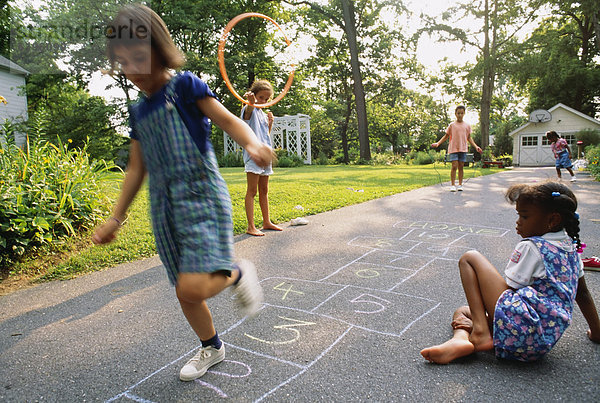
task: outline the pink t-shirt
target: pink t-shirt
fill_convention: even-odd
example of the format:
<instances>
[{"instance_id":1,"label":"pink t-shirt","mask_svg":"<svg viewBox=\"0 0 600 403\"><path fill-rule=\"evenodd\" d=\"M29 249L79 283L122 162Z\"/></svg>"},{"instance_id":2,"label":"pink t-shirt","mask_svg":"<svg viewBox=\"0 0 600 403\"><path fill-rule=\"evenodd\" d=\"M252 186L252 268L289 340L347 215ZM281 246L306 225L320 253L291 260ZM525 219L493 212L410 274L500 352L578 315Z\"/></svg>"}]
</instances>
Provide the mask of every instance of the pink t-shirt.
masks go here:
<instances>
[{"instance_id":1,"label":"pink t-shirt","mask_svg":"<svg viewBox=\"0 0 600 403\"><path fill-rule=\"evenodd\" d=\"M568 143L567 142L564 138L559 138L556 142L552 143L551 144L551 150L553 151L555 158L558 158L558 155L568 147Z\"/></svg>"},{"instance_id":2,"label":"pink t-shirt","mask_svg":"<svg viewBox=\"0 0 600 403\"><path fill-rule=\"evenodd\" d=\"M468 139L470 138L471 130L471 126L467 123L463 121L459 122L455 121L449 125L446 131L449 137L448 153L464 152L468 152Z\"/></svg>"}]
</instances>

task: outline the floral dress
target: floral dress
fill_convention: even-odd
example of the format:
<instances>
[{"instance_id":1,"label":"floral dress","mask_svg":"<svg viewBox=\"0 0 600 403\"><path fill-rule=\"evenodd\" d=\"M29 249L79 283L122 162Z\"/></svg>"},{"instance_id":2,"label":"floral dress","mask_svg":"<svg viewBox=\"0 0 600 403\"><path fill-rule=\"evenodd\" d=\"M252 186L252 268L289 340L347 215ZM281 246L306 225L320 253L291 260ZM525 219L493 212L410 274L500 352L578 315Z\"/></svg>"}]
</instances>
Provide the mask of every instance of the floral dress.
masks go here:
<instances>
[{"instance_id":1,"label":"floral dress","mask_svg":"<svg viewBox=\"0 0 600 403\"><path fill-rule=\"evenodd\" d=\"M541 254L546 271L546 277L536 279L531 285L515 290L509 289L504 292L497 301L494 316L493 338L496 357L525 361L532 361L540 358L550 351L562 335L571 322L573 306L578 284L578 257L576 251L568 252L554 245L541 237L533 237L528 239L533 241Z\"/></svg>"},{"instance_id":2,"label":"floral dress","mask_svg":"<svg viewBox=\"0 0 600 403\"><path fill-rule=\"evenodd\" d=\"M212 146L202 152L195 143L179 113L177 83L181 75L176 75L158 92L142 99L139 103L130 108L132 137L140 142L146 169L148 173L152 223L158 252L172 284L176 284L179 272L200 272L231 271L233 252L233 230L230 196L225 182L219 172ZM204 84L205 94L194 94L199 98L215 95Z\"/></svg>"}]
</instances>

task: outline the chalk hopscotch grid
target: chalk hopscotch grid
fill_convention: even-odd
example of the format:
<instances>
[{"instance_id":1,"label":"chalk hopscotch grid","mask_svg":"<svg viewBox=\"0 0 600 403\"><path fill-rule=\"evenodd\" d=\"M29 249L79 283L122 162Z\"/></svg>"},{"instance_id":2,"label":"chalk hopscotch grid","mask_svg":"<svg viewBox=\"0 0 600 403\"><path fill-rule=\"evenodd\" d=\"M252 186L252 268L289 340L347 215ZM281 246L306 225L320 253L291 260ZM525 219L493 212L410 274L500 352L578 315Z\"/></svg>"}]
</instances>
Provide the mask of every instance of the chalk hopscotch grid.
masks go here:
<instances>
[{"instance_id":1,"label":"chalk hopscotch grid","mask_svg":"<svg viewBox=\"0 0 600 403\"><path fill-rule=\"evenodd\" d=\"M273 304L263 303L261 310L268 306L315 315L348 325L347 329L329 346L311 362L306 365L302 365L270 355L258 352L225 342L228 347L268 359L274 360L300 369L299 372L266 393L255 401L260 401L303 374L334 347L347 334L354 328L391 337L400 337L415 323L437 308L440 304L439 302L407 325L397 334L379 331L355 324L329 315L316 312L317 309L342 291L349 288L362 289L367 291L389 293L434 302L432 299L390 291L351 285L345 285L310 310L306 310ZM197 351L202 346L197 346L180 357L165 365L128 388L123 392L106 401L108 403L123 398L143 403L154 403L153 401L145 399L130 392L164 370ZM264 278L261 283L274 279L278 279L298 282L315 283L334 286L340 286L340 284L321 280L317 281L307 280L278 276ZM227 396L212 384L196 380L200 384L213 390L221 397ZM225 336L246 321L246 316L220 334ZM206 373L218 373L209 369ZM361 257L368 255L369 251ZM361 259L357 258L353 262Z\"/></svg>"},{"instance_id":2,"label":"chalk hopscotch grid","mask_svg":"<svg viewBox=\"0 0 600 403\"><path fill-rule=\"evenodd\" d=\"M439 230L462 233L466 235L474 235L494 237L502 237L511 231L505 228L487 226L477 225L470 225L455 223L451 223L435 221L416 221L402 220L397 222L392 226L395 228L402 228L416 230L426 230L424 229L433 230ZM407 226L401 223L412 223ZM477 228L477 231L473 231L473 228ZM481 232L483 231L491 231L489 232Z\"/></svg>"},{"instance_id":3,"label":"chalk hopscotch grid","mask_svg":"<svg viewBox=\"0 0 600 403\"><path fill-rule=\"evenodd\" d=\"M435 310L442 303L439 302L416 318L403 328L399 334L378 331L354 324L353 323L315 311L344 290L350 288L362 289L373 292L381 292L388 293L435 302L431 299L397 292L393 290L428 266L438 259L453 261L458 261L454 259L411 252L400 252L384 248L376 248L363 245L357 245L353 242L362 238L368 238L381 240L390 239L397 242L403 240L415 231L422 230L422 228L410 228L401 238L372 237L358 236L349 241L348 245L370 248L366 253L339 268L332 273L317 281L275 276L263 279L260 283L274 279L305 282L336 286L341 286L338 283L326 281L346 268L359 262L374 252L383 251L393 254L411 256L430 257L428 261L409 276L387 290L376 289L351 285L344 285L339 289L309 311L275 304L264 303L261 310L268 306L316 315L348 325L347 329L329 346L320 353L316 358L306 365L302 365L266 354L261 353L224 342L228 347L258 356L280 362L300 369L300 371L267 392L255 401L259 402L302 375L330 351L354 328L379 334L395 337L400 337L417 322ZM107 403L123 398L142 403L155 403L150 400L145 399L130 392L159 373L198 350L201 344L171 362L158 369L135 384L129 387L123 392L107 400ZM215 391L221 397L227 397L220 389L211 384L196 379L196 382ZM242 324L248 318L243 318L221 333L224 336ZM410 270L393 266L381 265L369 262L364 264L402 270ZM500 237L505 235L509 230L498 228L477 226L481 228L490 228L503 231ZM438 245L430 243L413 241L417 243L409 251L425 244ZM464 234L451 242L447 246L454 244L469 234ZM208 373L220 373L209 369ZM402 221L393 225L397 228L399 223L409 221ZM484 236L489 234L476 234Z\"/></svg>"}]
</instances>

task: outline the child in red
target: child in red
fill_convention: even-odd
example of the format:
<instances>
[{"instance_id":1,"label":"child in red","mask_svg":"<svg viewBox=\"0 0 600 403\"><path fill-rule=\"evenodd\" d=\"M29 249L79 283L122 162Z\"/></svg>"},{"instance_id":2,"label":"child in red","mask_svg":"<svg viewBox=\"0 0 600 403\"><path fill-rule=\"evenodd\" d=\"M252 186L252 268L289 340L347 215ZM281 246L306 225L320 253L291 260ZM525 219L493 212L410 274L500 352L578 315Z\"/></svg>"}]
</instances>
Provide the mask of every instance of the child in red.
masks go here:
<instances>
[{"instance_id":1,"label":"child in red","mask_svg":"<svg viewBox=\"0 0 600 403\"><path fill-rule=\"evenodd\" d=\"M452 163L451 174L451 183L450 192L463 191L462 183L464 174L464 164L466 161L466 156L468 149L468 142L481 154L482 150L474 141L471 137L471 126L463 120L466 110L465 106L460 105L455 108L456 121L449 125L444 136L437 142L430 145L434 148L439 147L445 140L449 138L449 144L448 149L449 159ZM459 182L458 187L455 184L457 169Z\"/></svg>"},{"instance_id":2,"label":"child in red","mask_svg":"<svg viewBox=\"0 0 600 403\"><path fill-rule=\"evenodd\" d=\"M571 156L571 151L566 140L562 138L554 131L549 131L545 134L551 144L551 148L554 154L556 160L555 165L559 181L562 177L561 172L561 168L565 168L570 173L571 177L571 182L576 182L576 177L572 169Z\"/></svg>"}]
</instances>

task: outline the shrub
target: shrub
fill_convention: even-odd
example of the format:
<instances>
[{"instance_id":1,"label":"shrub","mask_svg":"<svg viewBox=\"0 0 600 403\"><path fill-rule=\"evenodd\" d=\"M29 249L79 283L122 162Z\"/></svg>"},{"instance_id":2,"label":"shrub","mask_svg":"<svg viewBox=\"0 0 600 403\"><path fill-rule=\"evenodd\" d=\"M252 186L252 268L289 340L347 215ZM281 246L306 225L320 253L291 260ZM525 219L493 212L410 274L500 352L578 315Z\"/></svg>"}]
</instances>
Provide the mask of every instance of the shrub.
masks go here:
<instances>
[{"instance_id":1,"label":"shrub","mask_svg":"<svg viewBox=\"0 0 600 403\"><path fill-rule=\"evenodd\" d=\"M485 161L492 161L494 156L493 155L492 149L491 147L487 147L483 150L481 159Z\"/></svg>"},{"instance_id":2,"label":"shrub","mask_svg":"<svg viewBox=\"0 0 600 403\"><path fill-rule=\"evenodd\" d=\"M496 160L500 161L504 161L504 165L507 166L512 166L513 160L513 155L511 154L505 154L497 157Z\"/></svg>"},{"instance_id":3,"label":"shrub","mask_svg":"<svg viewBox=\"0 0 600 403\"><path fill-rule=\"evenodd\" d=\"M286 150L280 149L275 150L277 158L277 161L274 161L274 166L283 167L296 167L303 166L305 161L296 154L290 153Z\"/></svg>"},{"instance_id":4,"label":"shrub","mask_svg":"<svg viewBox=\"0 0 600 403\"><path fill-rule=\"evenodd\" d=\"M596 180L600 180L600 146L589 146L585 148L585 155L588 162L588 168L590 172L595 178Z\"/></svg>"},{"instance_id":5,"label":"shrub","mask_svg":"<svg viewBox=\"0 0 600 403\"><path fill-rule=\"evenodd\" d=\"M585 129L580 131L575 134L577 140L583 142L583 146L586 147L592 145L592 146L600 144L600 131L592 129Z\"/></svg>"},{"instance_id":6,"label":"shrub","mask_svg":"<svg viewBox=\"0 0 600 403\"><path fill-rule=\"evenodd\" d=\"M317 165L328 165L329 163L329 161L326 154L323 152L319 152L316 162Z\"/></svg>"},{"instance_id":7,"label":"shrub","mask_svg":"<svg viewBox=\"0 0 600 403\"><path fill-rule=\"evenodd\" d=\"M237 152L232 152L218 158L218 165L221 167L244 167L243 155L243 151L235 151Z\"/></svg>"},{"instance_id":8,"label":"shrub","mask_svg":"<svg viewBox=\"0 0 600 403\"><path fill-rule=\"evenodd\" d=\"M392 165L404 163L404 160L402 156L398 154L394 154L393 152L385 152L383 153L374 153L370 162L371 165Z\"/></svg>"},{"instance_id":9,"label":"shrub","mask_svg":"<svg viewBox=\"0 0 600 403\"><path fill-rule=\"evenodd\" d=\"M430 155L434 162L444 162L445 160L446 154L446 150L443 149L439 151L439 152L435 150L429 150L428 153Z\"/></svg>"},{"instance_id":10,"label":"shrub","mask_svg":"<svg viewBox=\"0 0 600 403\"><path fill-rule=\"evenodd\" d=\"M85 150L69 150L67 145L60 142L56 145L43 141L32 144L26 143L24 149L15 146L10 140L5 146L0 146L0 267L6 266L22 255L41 245L57 242L66 237L75 235L76 231L89 228L107 213L108 200L103 187L103 182L115 180L120 175L111 171L116 165L101 160L92 162Z\"/></svg>"},{"instance_id":11,"label":"shrub","mask_svg":"<svg viewBox=\"0 0 600 403\"><path fill-rule=\"evenodd\" d=\"M418 165L424 165L431 164L435 161L434 160L430 154L424 151L418 151L415 156L413 160L413 164Z\"/></svg>"}]
</instances>

